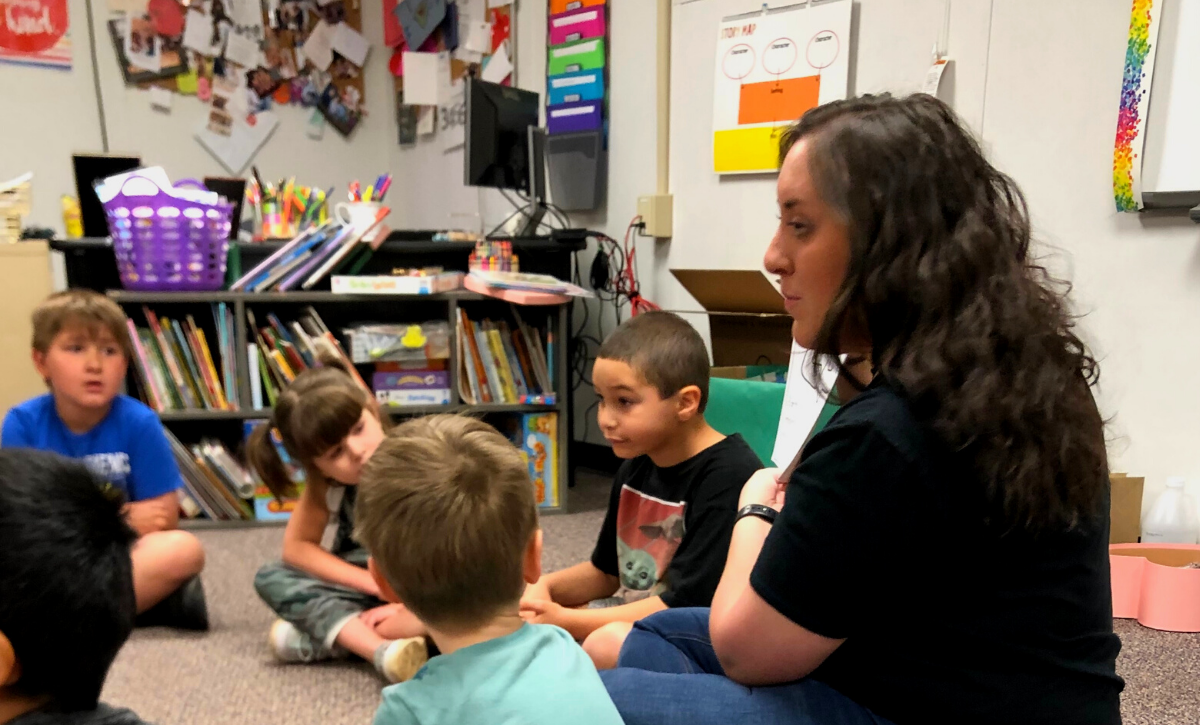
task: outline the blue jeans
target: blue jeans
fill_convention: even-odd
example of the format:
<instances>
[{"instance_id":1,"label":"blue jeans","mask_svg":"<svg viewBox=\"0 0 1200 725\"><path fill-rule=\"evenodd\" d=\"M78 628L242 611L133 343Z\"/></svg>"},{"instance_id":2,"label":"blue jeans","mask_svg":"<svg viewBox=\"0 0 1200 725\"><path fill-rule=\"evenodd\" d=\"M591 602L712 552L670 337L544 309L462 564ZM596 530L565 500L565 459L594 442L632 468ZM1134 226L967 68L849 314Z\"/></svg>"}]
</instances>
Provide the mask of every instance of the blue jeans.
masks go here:
<instances>
[{"instance_id":1,"label":"blue jeans","mask_svg":"<svg viewBox=\"0 0 1200 725\"><path fill-rule=\"evenodd\" d=\"M728 725L732 723L778 723L792 725L892 725L823 683L809 679L776 686L747 688L725 677L709 638L709 608L680 608L659 612L635 624L621 651L617 669L599 673L626 725Z\"/></svg>"}]
</instances>

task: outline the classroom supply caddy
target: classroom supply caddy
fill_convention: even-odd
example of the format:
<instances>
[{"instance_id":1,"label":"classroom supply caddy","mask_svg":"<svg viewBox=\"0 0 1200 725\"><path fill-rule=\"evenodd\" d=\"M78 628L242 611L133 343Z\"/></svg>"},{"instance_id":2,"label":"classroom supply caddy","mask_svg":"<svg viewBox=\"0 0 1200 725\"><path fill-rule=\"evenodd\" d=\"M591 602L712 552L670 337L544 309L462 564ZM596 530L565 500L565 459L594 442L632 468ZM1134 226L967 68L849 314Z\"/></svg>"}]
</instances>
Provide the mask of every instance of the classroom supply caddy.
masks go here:
<instances>
[{"instance_id":1,"label":"classroom supply caddy","mask_svg":"<svg viewBox=\"0 0 1200 725\"><path fill-rule=\"evenodd\" d=\"M168 190L152 179L132 175L122 183L118 192L103 204L108 221L113 249L122 283L126 289L144 291L208 291L221 289L224 282L233 205L219 196L212 202L201 199L214 198L211 192L192 194L185 186L204 188L198 181L191 179L180 182Z\"/></svg>"}]
</instances>

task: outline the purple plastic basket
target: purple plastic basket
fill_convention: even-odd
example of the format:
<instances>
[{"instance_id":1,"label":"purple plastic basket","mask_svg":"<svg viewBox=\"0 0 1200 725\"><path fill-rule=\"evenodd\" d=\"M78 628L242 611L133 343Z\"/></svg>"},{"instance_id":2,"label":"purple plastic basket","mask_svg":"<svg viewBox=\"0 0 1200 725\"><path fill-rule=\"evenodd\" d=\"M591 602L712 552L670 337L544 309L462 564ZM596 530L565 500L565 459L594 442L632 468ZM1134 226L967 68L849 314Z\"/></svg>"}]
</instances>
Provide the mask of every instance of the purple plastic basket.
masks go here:
<instances>
[{"instance_id":1,"label":"purple plastic basket","mask_svg":"<svg viewBox=\"0 0 1200 725\"><path fill-rule=\"evenodd\" d=\"M122 282L126 289L148 291L208 291L222 289L224 282L233 204L222 201L212 205L185 201L172 196L146 177L130 177L111 200L103 204L107 218L115 257ZM126 195L126 185L135 180L155 189L155 193ZM205 188L197 180L189 179L180 182L175 186L189 185Z\"/></svg>"}]
</instances>

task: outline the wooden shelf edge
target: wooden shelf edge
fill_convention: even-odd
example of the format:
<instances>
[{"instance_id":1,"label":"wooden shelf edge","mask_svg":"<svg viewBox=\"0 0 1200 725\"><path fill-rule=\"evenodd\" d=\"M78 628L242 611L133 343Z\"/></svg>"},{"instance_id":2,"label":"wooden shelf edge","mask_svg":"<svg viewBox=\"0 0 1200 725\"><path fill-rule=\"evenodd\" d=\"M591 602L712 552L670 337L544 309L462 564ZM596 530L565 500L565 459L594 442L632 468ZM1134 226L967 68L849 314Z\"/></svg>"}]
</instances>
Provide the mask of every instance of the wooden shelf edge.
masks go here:
<instances>
[{"instance_id":1,"label":"wooden shelf edge","mask_svg":"<svg viewBox=\"0 0 1200 725\"><path fill-rule=\"evenodd\" d=\"M230 529L266 528L276 528L286 526L287 520L260 521L256 520L244 521L216 521L209 519L181 519L179 523L180 530L203 531Z\"/></svg>"}]
</instances>

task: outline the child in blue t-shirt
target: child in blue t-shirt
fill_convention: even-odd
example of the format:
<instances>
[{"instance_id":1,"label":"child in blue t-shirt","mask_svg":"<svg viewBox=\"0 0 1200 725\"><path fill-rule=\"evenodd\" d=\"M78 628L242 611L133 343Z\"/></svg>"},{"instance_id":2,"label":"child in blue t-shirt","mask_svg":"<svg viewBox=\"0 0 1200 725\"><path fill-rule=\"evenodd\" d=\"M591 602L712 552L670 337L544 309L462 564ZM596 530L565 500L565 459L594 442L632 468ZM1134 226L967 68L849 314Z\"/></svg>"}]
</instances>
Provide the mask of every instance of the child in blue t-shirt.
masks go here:
<instances>
[{"instance_id":1,"label":"child in blue t-shirt","mask_svg":"<svg viewBox=\"0 0 1200 725\"><path fill-rule=\"evenodd\" d=\"M140 536L132 551L134 582L140 626L162 625L207 630L207 610L199 577L204 561L204 550L195 536L177 529L179 507L177 490L182 484L181 475L157 415L141 402L120 393L132 348L123 311L109 299L91 290L73 289L51 295L33 313L33 363L51 391L12 408L4 418L0 446L48 450L83 461L98 477L124 493L127 522Z\"/></svg>"}]
</instances>

